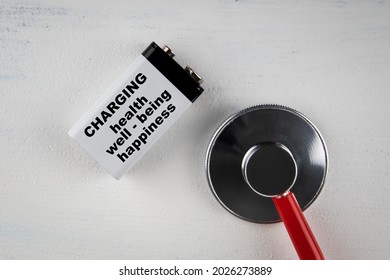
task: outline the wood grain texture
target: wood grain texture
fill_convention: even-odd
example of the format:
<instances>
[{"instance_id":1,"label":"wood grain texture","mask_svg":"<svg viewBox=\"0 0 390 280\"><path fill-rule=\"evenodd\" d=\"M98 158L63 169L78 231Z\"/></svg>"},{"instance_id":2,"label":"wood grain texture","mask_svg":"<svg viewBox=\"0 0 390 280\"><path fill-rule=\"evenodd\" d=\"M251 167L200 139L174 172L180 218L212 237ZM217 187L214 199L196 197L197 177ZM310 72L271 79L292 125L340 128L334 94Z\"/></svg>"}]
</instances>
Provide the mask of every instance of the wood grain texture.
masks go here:
<instances>
[{"instance_id":1,"label":"wood grain texture","mask_svg":"<svg viewBox=\"0 0 390 280\"><path fill-rule=\"evenodd\" d=\"M304 113L319 127L327 142L330 158L330 167L325 187L318 199L305 213L327 259L390 259L389 181L390 177L390 1L124 1L68 1L62 0L20 1L1 0L0 7L0 259L297 259L296 255L282 224L260 225L242 221L226 212L214 198L206 182L203 164L209 139L219 124L229 115L248 106L265 103L275 103L292 107ZM67 131L100 95L151 41L171 46L182 66L190 65L204 77L204 94L121 181L116 181L95 163L93 159L67 136Z\"/></svg>"}]
</instances>

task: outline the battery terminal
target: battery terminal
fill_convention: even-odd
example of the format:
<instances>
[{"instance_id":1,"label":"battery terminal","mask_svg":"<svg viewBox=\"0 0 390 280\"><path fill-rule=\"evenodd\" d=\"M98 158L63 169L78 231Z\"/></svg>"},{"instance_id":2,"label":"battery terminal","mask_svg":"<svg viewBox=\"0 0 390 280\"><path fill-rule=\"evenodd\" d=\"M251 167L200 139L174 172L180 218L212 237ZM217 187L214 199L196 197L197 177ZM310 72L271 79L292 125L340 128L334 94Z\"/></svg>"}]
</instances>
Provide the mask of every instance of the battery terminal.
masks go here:
<instances>
[{"instance_id":1,"label":"battery terminal","mask_svg":"<svg viewBox=\"0 0 390 280\"><path fill-rule=\"evenodd\" d=\"M203 81L200 75L194 71L191 67L187 66L183 69L199 84L201 84Z\"/></svg>"},{"instance_id":2,"label":"battery terminal","mask_svg":"<svg viewBox=\"0 0 390 280\"><path fill-rule=\"evenodd\" d=\"M186 73L187 73L199 84L201 84L203 81L200 75L194 71L191 67L187 66L184 69ZM163 45L162 49L166 54L172 58L175 56L171 48L166 45Z\"/></svg>"},{"instance_id":3,"label":"battery terminal","mask_svg":"<svg viewBox=\"0 0 390 280\"><path fill-rule=\"evenodd\" d=\"M171 49L171 48L166 45L165 44L162 48L165 53L172 58L175 56L175 55Z\"/></svg>"}]
</instances>

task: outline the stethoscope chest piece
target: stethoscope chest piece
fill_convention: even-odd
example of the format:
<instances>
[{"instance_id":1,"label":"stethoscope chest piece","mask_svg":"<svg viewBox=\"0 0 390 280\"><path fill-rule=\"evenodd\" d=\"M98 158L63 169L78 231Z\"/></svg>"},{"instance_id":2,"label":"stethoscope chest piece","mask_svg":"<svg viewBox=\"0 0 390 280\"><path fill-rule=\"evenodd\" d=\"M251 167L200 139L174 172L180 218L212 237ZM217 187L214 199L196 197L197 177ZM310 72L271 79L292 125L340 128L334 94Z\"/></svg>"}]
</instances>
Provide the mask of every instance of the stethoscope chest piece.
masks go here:
<instances>
[{"instance_id":1,"label":"stethoscope chest piece","mask_svg":"<svg viewBox=\"0 0 390 280\"><path fill-rule=\"evenodd\" d=\"M263 223L279 222L280 218L272 200L276 193L281 195L285 192L293 192L302 210L306 209L317 197L322 189L327 171L328 157L325 143L318 129L302 114L292 109L277 105L261 105L246 109L228 118L217 130L211 140L208 149L206 159L206 173L212 191L220 203L231 213L241 218L252 222Z\"/></svg>"}]
</instances>

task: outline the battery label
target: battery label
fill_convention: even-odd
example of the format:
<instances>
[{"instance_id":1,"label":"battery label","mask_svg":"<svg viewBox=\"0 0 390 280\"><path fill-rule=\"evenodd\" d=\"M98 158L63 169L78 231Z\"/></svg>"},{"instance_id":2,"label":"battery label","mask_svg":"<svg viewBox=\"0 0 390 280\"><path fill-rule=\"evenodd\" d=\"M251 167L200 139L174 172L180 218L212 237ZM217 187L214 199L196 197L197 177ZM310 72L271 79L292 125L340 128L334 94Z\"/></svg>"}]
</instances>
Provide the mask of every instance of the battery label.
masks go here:
<instances>
[{"instance_id":1,"label":"battery label","mask_svg":"<svg viewBox=\"0 0 390 280\"><path fill-rule=\"evenodd\" d=\"M135 61L102 97L69 131L69 135L91 154L112 176L118 179L132 167L158 139L180 116L192 103L186 96L182 93L154 66L141 54Z\"/></svg>"}]
</instances>

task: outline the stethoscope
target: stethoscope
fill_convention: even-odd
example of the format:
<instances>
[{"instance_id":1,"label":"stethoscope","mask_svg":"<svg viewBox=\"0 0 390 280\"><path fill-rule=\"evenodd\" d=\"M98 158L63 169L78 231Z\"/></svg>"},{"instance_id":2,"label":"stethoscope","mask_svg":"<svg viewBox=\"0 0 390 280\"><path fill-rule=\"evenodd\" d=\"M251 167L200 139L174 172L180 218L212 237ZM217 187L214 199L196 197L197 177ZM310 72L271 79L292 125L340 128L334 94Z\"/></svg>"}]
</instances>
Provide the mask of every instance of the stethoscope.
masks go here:
<instances>
[{"instance_id":1,"label":"stethoscope","mask_svg":"<svg viewBox=\"0 0 390 280\"><path fill-rule=\"evenodd\" d=\"M239 112L230 117L217 129L210 142L206 157L206 172L209 184L213 193L220 203L231 213L241 218L252 222L263 223L269 223L283 221L300 259L324 259L322 252L302 212L316 199L322 188L327 173L328 157L326 146L323 138L316 127L302 114L292 109L277 105L262 105L249 108Z\"/></svg>"}]
</instances>

